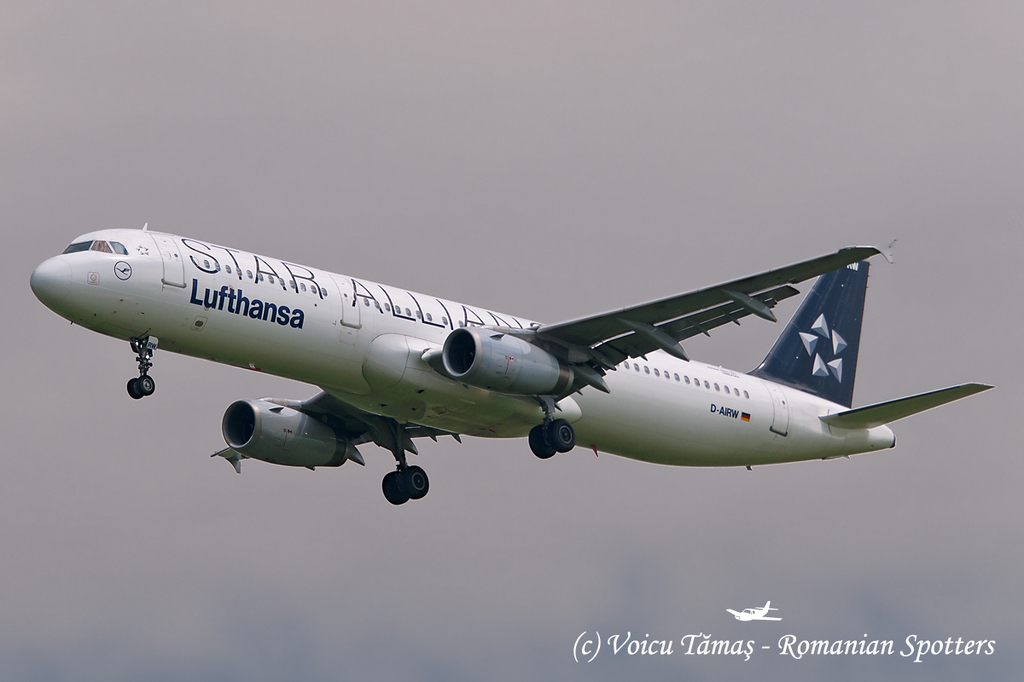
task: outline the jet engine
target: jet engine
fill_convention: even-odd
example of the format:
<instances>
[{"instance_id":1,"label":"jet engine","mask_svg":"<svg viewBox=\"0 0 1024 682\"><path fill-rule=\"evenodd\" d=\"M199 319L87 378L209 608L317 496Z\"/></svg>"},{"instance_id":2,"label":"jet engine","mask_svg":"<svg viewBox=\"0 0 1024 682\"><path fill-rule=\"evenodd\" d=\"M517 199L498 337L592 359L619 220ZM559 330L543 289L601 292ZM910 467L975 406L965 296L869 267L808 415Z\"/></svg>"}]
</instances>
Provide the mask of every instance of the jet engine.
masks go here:
<instances>
[{"instance_id":1,"label":"jet engine","mask_svg":"<svg viewBox=\"0 0 1024 682\"><path fill-rule=\"evenodd\" d=\"M335 433L333 429L300 411L265 400L237 400L226 409L222 421L222 434L228 446L247 457L281 465L310 467L319 466L339 466L349 459L359 459L358 453L349 441Z\"/></svg>"},{"instance_id":2,"label":"jet engine","mask_svg":"<svg viewBox=\"0 0 1024 682\"><path fill-rule=\"evenodd\" d=\"M504 393L521 394L558 395L573 384L573 370L563 366L551 353L512 335L475 328L462 328L454 331L446 338L441 355L441 365L446 375L468 385Z\"/></svg>"}]
</instances>

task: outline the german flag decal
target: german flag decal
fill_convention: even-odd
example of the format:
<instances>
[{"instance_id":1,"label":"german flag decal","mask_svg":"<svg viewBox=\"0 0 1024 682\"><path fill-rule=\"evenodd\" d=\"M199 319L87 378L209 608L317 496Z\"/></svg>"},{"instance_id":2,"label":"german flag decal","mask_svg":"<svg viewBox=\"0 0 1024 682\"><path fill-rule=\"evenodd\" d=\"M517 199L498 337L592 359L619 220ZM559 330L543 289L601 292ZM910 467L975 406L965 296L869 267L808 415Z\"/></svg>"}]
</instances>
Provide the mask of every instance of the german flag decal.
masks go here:
<instances>
[{"instance_id":1,"label":"german flag decal","mask_svg":"<svg viewBox=\"0 0 1024 682\"><path fill-rule=\"evenodd\" d=\"M743 412L740 417L741 421L745 422L749 422L750 420L750 414L748 413Z\"/></svg>"}]
</instances>

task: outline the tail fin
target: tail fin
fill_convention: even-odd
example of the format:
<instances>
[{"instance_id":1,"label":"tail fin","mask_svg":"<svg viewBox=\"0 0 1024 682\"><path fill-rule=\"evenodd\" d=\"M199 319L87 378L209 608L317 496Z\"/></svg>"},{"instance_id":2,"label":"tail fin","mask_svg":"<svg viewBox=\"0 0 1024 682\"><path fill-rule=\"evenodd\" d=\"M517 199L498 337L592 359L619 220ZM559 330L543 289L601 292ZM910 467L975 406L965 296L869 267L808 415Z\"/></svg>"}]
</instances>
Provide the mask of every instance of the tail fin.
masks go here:
<instances>
[{"instance_id":1,"label":"tail fin","mask_svg":"<svg viewBox=\"0 0 1024 682\"><path fill-rule=\"evenodd\" d=\"M850 408L852 401L869 267L866 260L822 275L816 282L762 363L749 374L798 389Z\"/></svg>"}]
</instances>

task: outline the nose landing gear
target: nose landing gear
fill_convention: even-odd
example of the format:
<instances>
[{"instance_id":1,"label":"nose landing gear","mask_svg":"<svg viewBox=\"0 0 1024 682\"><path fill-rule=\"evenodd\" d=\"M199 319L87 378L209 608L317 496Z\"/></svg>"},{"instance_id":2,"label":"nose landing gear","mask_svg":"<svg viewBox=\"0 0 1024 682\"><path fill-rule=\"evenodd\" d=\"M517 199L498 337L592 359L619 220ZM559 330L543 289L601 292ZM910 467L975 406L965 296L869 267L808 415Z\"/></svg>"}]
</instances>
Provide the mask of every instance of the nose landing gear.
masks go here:
<instances>
[{"instance_id":1,"label":"nose landing gear","mask_svg":"<svg viewBox=\"0 0 1024 682\"><path fill-rule=\"evenodd\" d=\"M140 377L129 380L127 384L127 391L131 398L137 399L154 394L155 388L155 381L147 374L152 365L151 358L158 345L158 338L151 336L130 339L131 349L137 354Z\"/></svg>"}]
</instances>

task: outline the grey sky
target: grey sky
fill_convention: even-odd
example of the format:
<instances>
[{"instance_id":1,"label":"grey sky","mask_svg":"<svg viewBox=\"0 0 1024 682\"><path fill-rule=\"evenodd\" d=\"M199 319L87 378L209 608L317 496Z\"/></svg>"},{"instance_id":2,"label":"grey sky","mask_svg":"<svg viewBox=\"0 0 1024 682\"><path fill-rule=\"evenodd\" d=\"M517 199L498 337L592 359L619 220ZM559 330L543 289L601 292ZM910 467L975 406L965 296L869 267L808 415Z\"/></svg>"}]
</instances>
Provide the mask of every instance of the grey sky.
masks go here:
<instances>
[{"instance_id":1,"label":"grey sky","mask_svg":"<svg viewBox=\"0 0 1024 682\"><path fill-rule=\"evenodd\" d=\"M0 21L0 220L4 227L3 456L0 460L0 669L2 679L527 679L822 679L1014 679L1024 663L1019 426L1022 386L1019 255L1024 251L1024 11L1019 3L503 3L14 3ZM367 466L308 472L249 462L242 477L208 454L221 447L220 414L237 397L308 397L315 388L157 352L155 397L135 404L123 390L135 366L128 345L70 326L37 302L27 286L32 268L83 232L150 226L551 322L695 288L854 244L897 242L895 265L873 264L855 398L858 405L970 380L998 383L998 390L897 424L898 450L851 459L744 470L673 469L578 451L541 463L522 441L425 444L419 461L431 475L431 495L419 503L393 509L380 495L380 478L392 465L389 453L367 448ZM970 638L998 640L994 656L971 659L786 661L774 654L743 661L602 657L588 666L572 664L572 643L583 630L674 638L702 630L724 638L752 637L769 641L789 632L808 638ZM691 357L745 370L758 363L782 327L753 320L686 345ZM735 624L723 609L760 605L768 598L785 611L782 624Z\"/></svg>"}]
</instances>

